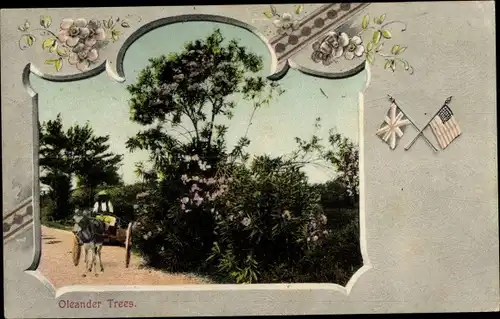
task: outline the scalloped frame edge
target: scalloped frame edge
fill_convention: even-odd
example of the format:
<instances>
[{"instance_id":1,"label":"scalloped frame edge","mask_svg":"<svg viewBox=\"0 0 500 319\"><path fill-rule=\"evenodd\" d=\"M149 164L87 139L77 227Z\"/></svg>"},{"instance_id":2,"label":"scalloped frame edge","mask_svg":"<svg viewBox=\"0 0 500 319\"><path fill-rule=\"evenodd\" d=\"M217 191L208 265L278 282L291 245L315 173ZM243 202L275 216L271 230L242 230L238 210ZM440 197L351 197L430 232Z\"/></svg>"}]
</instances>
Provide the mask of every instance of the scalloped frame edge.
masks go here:
<instances>
[{"instance_id":1,"label":"scalloped frame edge","mask_svg":"<svg viewBox=\"0 0 500 319\"><path fill-rule=\"evenodd\" d=\"M74 75L56 76L44 74L31 63L26 64L22 74L22 81L25 88L32 100L32 109L33 123L38 123L38 94L32 87L30 83L30 74L32 73L46 80L57 82L68 82L86 79L97 75L105 71L116 81L121 82L125 81L125 73L123 69L123 62L127 49L140 37L153 29L173 23L189 21L210 21L224 23L241 27L255 34L267 45L272 58L270 80L280 80L285 76L290 67L297 69L303 73L312 76L333 79L340 79L355 75L366 69L367 73L365 85L358 94L360 162L359 164L360 190L359 226L360 232L360 248L363 261L363 265L352 275L346 286L330 283L260 284L245 285L231 284L177 285L143 285L139 286L105 285L100 286L80 285L65 286L57 289L50 282L37 268L41 258L41 236L40 203L39 197L40 187L38 182L39 178L38 156L39 140L37 129L33 130L33 188L31 201L33 206L33 239L34 247L32 264L24 272L36 278L58 298L69 292L93 292L104 291L108 292L119 291L193 291L250 290L266 290L275 291L283 289L295 289L302 290L319 289L339 292L346 296L349 296L355 284L361 276L373 268L368 253L366 238L364 158L364 93L370 85L371 77L370 65L365 61L351 70L335 75L303 68L292 62L288 59L283 68L277 72L276 56L266 39L256 28L238 20L221 16L196 14L194 15L183 15L156 20L145 25L134 32L124 43L120 49L118 55L117 72L115 73L107 59L98 66L86 72Z\"/></svg>"}]
</instances>

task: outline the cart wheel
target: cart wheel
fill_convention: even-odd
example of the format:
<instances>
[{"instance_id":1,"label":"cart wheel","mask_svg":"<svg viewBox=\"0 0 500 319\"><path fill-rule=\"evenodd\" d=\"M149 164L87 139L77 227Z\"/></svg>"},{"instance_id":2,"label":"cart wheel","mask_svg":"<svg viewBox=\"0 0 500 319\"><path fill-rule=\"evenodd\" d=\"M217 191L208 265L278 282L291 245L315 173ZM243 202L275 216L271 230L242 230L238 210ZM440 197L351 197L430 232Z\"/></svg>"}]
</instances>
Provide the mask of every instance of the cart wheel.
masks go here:
<instances>
[{"instance_id":1,"label":"cart wheel","mask_svg":"<svg viewBox=\"0 0 500 319\"><path fill-rule=\"evenodd\" d=\"M132 223L133 222L129 223L126 233L125 248L126 253L125 264L126 268L128 268L130 263L131 256L132 238Z\"/></svg>"},{"instance_id":2,"label":"cart wheel","mask_svg":"<svg viewBox=\"0 0 500 319\"><path fill-rule=\"evenodd\" d=\"M78 243L78 240L75 234L73 237L73 243L72 256L73 262L75 266L78 266L80 260L81 252L81 247Z\"/></svg>"}]
</instances>

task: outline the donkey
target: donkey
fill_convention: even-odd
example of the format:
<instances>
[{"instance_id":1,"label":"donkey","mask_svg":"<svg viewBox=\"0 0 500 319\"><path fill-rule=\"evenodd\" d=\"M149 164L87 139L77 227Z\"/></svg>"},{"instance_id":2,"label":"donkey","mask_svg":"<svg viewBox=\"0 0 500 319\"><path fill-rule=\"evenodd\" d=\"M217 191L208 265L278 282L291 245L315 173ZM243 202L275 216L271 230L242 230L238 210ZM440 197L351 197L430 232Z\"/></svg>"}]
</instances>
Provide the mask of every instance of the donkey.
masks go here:
<instances>
[{"instance_id":1,"label":"donkey","mask_svg":"<svg viewBox=\"0 0 500 319\"><path fill-rule=\"evenodd\" d=\"M106 224L102 221L92 217L88 213L81 216L74 216L75 224L73 228L73 232L77 238L78 244L84 248L85 256L85 266L87 271L90 272L94 269L95 276L98 276L97 271L97 262L96 257L98 257L101 272L103 272L104 268L102 264L101 253L105 236ZM82 277L86 276L85 271ZM89 252L91 256L89 257Z\"/></svg>"}]
</instances>

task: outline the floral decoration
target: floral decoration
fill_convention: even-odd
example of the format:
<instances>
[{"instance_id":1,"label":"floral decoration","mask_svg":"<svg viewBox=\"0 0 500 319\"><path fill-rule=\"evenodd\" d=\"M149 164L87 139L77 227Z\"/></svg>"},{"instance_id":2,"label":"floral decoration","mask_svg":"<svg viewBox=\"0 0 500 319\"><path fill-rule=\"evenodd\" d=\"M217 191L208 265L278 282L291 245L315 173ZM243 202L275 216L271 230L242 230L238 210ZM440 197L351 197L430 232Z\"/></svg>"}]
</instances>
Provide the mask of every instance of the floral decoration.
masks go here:
<instances>
[{"instance_id":1,"label":"floral decoration","mask_svg":"<svg viewBox=\"0 0 500 319\"><path fill-rule=\"evenodd\" d=\"M45 60L45 64L53 65L58 73L61 70L65 61L72 66L83 72L89 69L94 64L99 62L101 50L107 46L110 41L116 42L120 37L123 28L129 28L130 24L129 19L134 15L128 15L125 19L111 17L107 20L103 20L79 18L75 19L69 18L62 19L56 31L50 29L53 25L53 21L51 16L41 16L39 23L41 27L31 29L31 23L27 20L17 28L22 34L19 40L19 49L24 50L31 48L38 40L38 36L42 37L41 45L43 50L51 56ZM138 23L142 18L138 17Z\"/></svg>"},{"instance_id":2,"label":"floral decoration","mask_svg":"<svg viewBox=\"0 0 500 319\"><path fill-rule=\"evenodd\" d=\"M374 26L370 26L370 19L369 15L364 15L361 25L361 32L353 36L350 36L344 32L339 33L334 31L329 32L319 40L313 43L312 47L313 51L311 58L315 63L321 63L327 66L334 62L336 63L342 58L349 60L364 57L369 64L374 64L376 56L384 57L385 61L384 69L395 71L397 66L400 65L411 74L415 71L408 61L400 56L406 51L407 46L397 44L393 44L389 54L383 52L385 41L392 39L392 32L386 27L392 24L399 23L405 25L401 32L406 31L406 23L399 21L391 21L384 24L386 17L385 13L379 17L373 19ZM373 30L373 34L368 42L363 40L363 34L369 30Z\"/></svg>"},{"instance_id":3,"label":"floral decoration","mask_svg":"<svg viewBox=\"0 0 500 319\"><path fill-rule=\"evenodd\" d=\"M276 28L278 34L289 34L299 29L300 25L300 13L304 10L304 5L300 4L295 6L295 9L293 13L286 12L281 14L279 14L275 6L271 5L269 11L264 12L264 15L269 19L273 19L273 24Z\"/></svg>"}]
</instances>

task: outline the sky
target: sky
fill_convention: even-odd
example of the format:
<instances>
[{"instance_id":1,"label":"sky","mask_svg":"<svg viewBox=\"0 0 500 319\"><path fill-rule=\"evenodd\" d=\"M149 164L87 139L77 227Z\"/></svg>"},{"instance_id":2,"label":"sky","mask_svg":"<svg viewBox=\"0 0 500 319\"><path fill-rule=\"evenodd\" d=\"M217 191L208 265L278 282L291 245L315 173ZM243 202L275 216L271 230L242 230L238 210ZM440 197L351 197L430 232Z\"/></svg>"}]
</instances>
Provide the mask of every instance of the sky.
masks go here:
<instances>
[{"instance_id":1,"label":"sky","mask_svg":"<svg viewBox=\"0 0 500 319\"><path fill-rule=\"evenodd\" d=\"M226 24L207 22L183 22L158 28L144 35L129 47L124 60L124 66L126 81L122 83L115 82L104 72L92 78L71 82L50 82L32 74L30 79L32 87L38 93L40 122L54 119L60 112L65 129L74 124L83 124L88 121L97 135L110 135L110 151L125 155L120 173L127 185L138 180L134 172L136 162L148 160L147 152L128 152L125 146L125 142L143 128L130 120L128 101L130 96L126 89L127 84L135 83L140 70L147 66L149 58L181 51L186 42L206 37L218 27L226 40L238 39L239 43L263 58L264 67L260 75L265 76L269 75L271 59L266 46L257 36L246 30ZM286 92L274 100L270 105L260 109L255 115L247 137L252 141L247 150L250 154L257 155L267 154L273 156L287 154L296 149L295 137L309 139L314 132L315 118L321 117L322 129L316 132L318 136L326 138L330 128L358 142L358 93L364 85L366 76L365 71L347 79L336 80L315 78L292 69L279 83ZM227 137L228 147L233 146L246 131L252 110L252 104L237 98L233 119L224 122L229 126ZM303 168L311 182L324 182L334 175L333 171L324 167L310 166ZM321 93L320 88L325 92L328 98Z\"/></svg>"}]
</instances>

